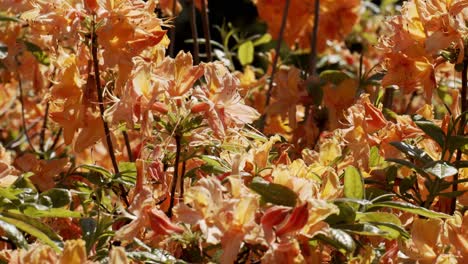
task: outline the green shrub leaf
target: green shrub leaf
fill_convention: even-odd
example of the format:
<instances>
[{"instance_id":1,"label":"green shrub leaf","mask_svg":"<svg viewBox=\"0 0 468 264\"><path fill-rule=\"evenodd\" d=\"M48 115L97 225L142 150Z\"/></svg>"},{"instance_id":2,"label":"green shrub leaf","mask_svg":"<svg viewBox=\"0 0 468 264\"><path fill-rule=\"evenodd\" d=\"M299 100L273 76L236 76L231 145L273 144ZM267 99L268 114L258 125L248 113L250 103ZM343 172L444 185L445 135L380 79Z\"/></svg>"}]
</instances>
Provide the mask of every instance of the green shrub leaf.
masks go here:
<instances>
[{"instance_id":1,"label":"green shrub leaf","mask_svg":"<svg viewBox=\"0 0 468 264\"><path fill-rule=\"evenodd\" d=\"M346 168L344 175L344 194L346 198L364 199L364 188L362 180L362 177L360 173L355 167L351 166L350 166Z\"/></svg>"},{"instance_id":2,"label":"green shrub leaf","mask_svg":"<svg viewBox=\"0 0 468 264\"><path fill-rule=\"evenodd\" d=\"M238 57L241 64L242 65L244 66L249 64L253 62L254 56L254 45L252 41L248 40L240 45L238 51Z\"/></svg>"},{"instance_id":3,"label":"green shrub leaf","mask_svg":"<svg viewBox=\"0 0 468 264\"><path fill-rule=\"evenodd\" d=\"M293 191L287 187L279 184L271 183L266 181L260 177L255 177L252 182L249 186L249 188L261 195L262 199L266 202L269 202L274 204L287 206L294 207L297 201L297 194Z\"/></svg>"},{"instance_id":4,"label":"green shrub leaf","mask_svg":"<svg viewBox=\"0 0 468 264\"><path fill-rule=\"evenodd\" d=\"M368 209L373 208L387 207L396 209L420 215L425 217L432 218L446 218L451 217L448 215L443 213L437 212L427 209L423 207L417 206L410 203L403 202L397 201L388 201L386 202L380 202L369 206Z\"/></svg>"}]
</instances>

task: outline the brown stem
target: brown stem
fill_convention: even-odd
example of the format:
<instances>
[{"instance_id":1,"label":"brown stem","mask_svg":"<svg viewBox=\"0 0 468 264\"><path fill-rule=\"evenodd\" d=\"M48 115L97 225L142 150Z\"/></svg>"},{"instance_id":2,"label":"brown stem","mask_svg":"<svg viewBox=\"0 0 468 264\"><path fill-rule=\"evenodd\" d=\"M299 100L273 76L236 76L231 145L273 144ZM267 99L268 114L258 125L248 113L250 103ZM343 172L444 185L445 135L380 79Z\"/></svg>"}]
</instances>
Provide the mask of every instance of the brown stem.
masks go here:
<instances>
[{"instance_id":1,"label":"brown stem","mask_svg":"<svg viewBox=\"0 0 468 264\"><path fill-rule=\"evenodd\" d=\"M313 29L311 35L311 52L309 60L309 75L313 77L316 73L316 68L317 48L317 38L318 32L319 20L320 0L316 0L315 2L314 17L314 24Z\"/></svg>"},{"instance_id":2,"label":"brown stem","mask_svg":"<svg viewBox=\"0 0 468 264\"><path fill-rule=\"evenodd\" d=\"M172 11L173 21L172 19L173 24L171 29L170 32L170 40L169 53L170 57L174 57L176 33L175 22L176 14L175 16L177 4L177 0L173 0Z\"/></svg>"},{"instance_id":3,"label":"brown stem","mask_svg":"<svg viewBox=\"0 0 468 264\"><path fill-rule=\"evenodd\" d=\"M97 90L98 102L100 112L100 116L103 123L105 136L109 154L111 159L115 174L120 174L117 161L115 156L113 144L112 142L110 130L108 124L104 118L104 111L105 113L102 91L100 75L99 66L99 60L97 54L98 49L97 36L95 32L95 18L93 17L92 25L91 48L93 64L96 90ZM126 205L129 206L129 203L127 197L127 193L123 185L119 184L120 191L123 199Z\"/></svg>"},{"instance_id":4,"label":"brown stem","mask_svg":"<svg viewBox=\"0 0 468 264\"><path fill-rule=\"evenodd\" d=\"M122 132L124 139L127 151L128 157L130 162L133 162L134 160L131 147L130 145L130 141L128 135L129 134L125 131L122 131Z\"/></svg>"},{"instance_id":5,"label":"brown stem","mask_svg":"<svg viewBox=\"0 0 468 264\"><path fill-rule=\"evenodd\" d=\"M286 0L286 2L284 8L280 30L279 35L277 40L277 44L275 50L275 56L273 60L272 71L269 81L268 86L265 103L265 109L267 108L271 100L272 88L276 71L280 50L285 28L289 10L290 0ZM259 129L262 133L263 131L267 117L267 113L264 113L260 119L259 128Z\"/></svg>"},{"instance_id":6,"label":"brown stem","mask_svg":"<svg viewBox=\"0 0 468 264\"><path fill-rule=\"evenodd\" d=\"M193 52L194 64L198 64L199 62L199 51L198 34L196 22L196 12L195 5L193 0L189 0L188 2L190 7L189 14L193 43Z\"/></svg>"},{"instance_id":7,"label":"brown stem","mask_svg":"<svg viewBox=\"0 0 468 264\"><path fill-rule=\"evenodd\" d=\"M49 109L50 105L47 101L45 110L43 123L40 134L40 150L42 153L40 154L41 158L44 158L45 146L45 133L47 128L48 116Z\"/></svg>"},{"instance_id":8,"label":"brown stem","mask_svg":"<svg viewBox=\"0 0 468 264\"><path fill-rule=\"evenodd\" d=\"M56 146L57 145L63 130L64 129L60 128L51 146L48 151L54 150Z\"/></svg>"},{"instance_id":9,"label":"brown stem","mask_svg":"<svg viewBox=\"0 0 468 264\"><path fill-rule=\"evenodd\" d=\"M180 184L180 190L179 197L182 198L183 198L184 194L184 178L186 171L186 160L184 160L182 164L182 168Z\"/></svg>"},{"instance_id":10,"label":"brown stem","mask_svg":"<svg viewBox=\"0 0 468 264\"><path fill-rule=\"evenodd\" d=\"M466 112L468 109L467 88L468 84L468 61L464 59L463 65L462 76L461 99L461 111L462 115L460 119L459 127L458 131L458 135L464 135L465 128L466 124ZM454 192L458 191L458 185L459 175L458 173L453 176L452 191ZM456 209L456 205L457 199L455 196L451 201L451 207L450 214L454 213ZM456 156L456 161L460 161L462 157L462 150L458 148Z\"/></svg>"},{"instance_id":11,"label":"brown stem","mask_svg":"<svg viewBox=\"0 0 468 264\"><path fill-rule=\"evenodd\" d=\"M308 80L313 81L317 73L316 70L317 47L318 28L319 24L319 17L320 1L318 0L315 2L314 11L314 24L313 29L311 35L311 53L309 59L309 77L313 77ZM305 106L305 112L304 110L305 115L304 120L306 120L309 116L310 109L310 105L309 104Z\"/></svg>"},{"instance_id":12,"label":"brown stem","mask_svg":"<svg viewBox=\"0 0 468 264\"><path fill-rule=\"evenodd\" d=\"M167 215L170 217L172 216L172 210L174 205L175 197L175 193L179 174L178 173L178 165L180 160L181 146L181 136L179 135L175 135L176 149L176 154L174 166L174 176L172 180L171 187L170 205L169 206Z\"/></svg>"},{"instance_id":13,"label":"brown stem","mask_svg":"<svg viewBox=\"0 0 468 264\"><path fill-rule=\"evenodd\" d=\"M393 99L395 88L393 87L387 87L385 90L384 96L383 99L383 108L386 108L392 110Z\"/></svg>"},{"instance_id":14,"label":"brown stem","mask_svg":"<svg viewBox=\"0 0 468 264\"><path fill-rule=\"evenodd\" d=\"M205 47L207 59L208 61L212 61L212 53L211 38L209 20L208 12L209 12L208 8L206 4L205 0L202 0L201 13L202 17L203 27L205 42Z\"/></svg>"},{"instance_id":15,"label":"brown stem","mask_svg":"<svg viewBox=\"0 0 468 264\"><path fill-rule=\"evenodd\" d=\"M22 124L25 136L29 146L33 152L37 152L36 151L31 141L31 139L28 134L27 125L26 127L25 111L23 94L23 90L21 78L19 72L16 72L17 77L18 81L19 89L20 93L19 95L19 99L21 106L21 114Z\"/></svg>"}]
</instances>

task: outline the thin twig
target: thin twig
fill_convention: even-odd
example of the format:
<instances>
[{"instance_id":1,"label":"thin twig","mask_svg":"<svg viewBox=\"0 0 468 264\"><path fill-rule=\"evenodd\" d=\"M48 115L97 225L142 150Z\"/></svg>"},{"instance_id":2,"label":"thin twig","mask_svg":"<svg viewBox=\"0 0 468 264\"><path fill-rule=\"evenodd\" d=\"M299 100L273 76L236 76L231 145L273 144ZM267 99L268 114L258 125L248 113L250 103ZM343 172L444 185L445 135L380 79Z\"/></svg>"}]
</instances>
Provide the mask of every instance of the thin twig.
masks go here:
<instances>
[{"instance_id":1,"label":"thin twig","mask_svg":"<svg viewBox=\"0 0 468 264\"><path fill-rule=\"evenodd\" d=\"M316 0L315 2L314 17L314 24L311 36L311 52L309 60L309 75L313 77L316 73L316 68L317 48L317 40L319 21L319 17L320 11L319 13L320 7L320 0Z\"/></svg>"},{"instance_id":2,"label":"thin twig","mask_svg":"<svg viewBox=\"0 0 468 264\"><path fill-rule=\"evenodd\" d=\"M466 112L464 112L468 110L467 90L468 82L468 61L464 59L463 65L462 76L461 99L461 110L462 116L460 119L459 127L458 131L458 135L464 135L465 128L466 124ZM458 185L459 175L458 173L453 176L452 191L454 192L458 191ZM455 212L456 208L457 197L453 197L451 201L450 214L452 214ZM462 150L458 148L456 156L456 162L460 161L462 157Z\"/></svg>"},{"instance_id":3,"label":"thin twig","mask_svg":"<svg viewBox=\"0 0 468 264\"><path fill-rule=\"evenodd\" d=\"M182 168L180 184L180 190L179 197L182 198L183 198L184 194L184 179L186 171L186 160L184 160L182 164Z\"/></svg>"},{"instance_id":4,"label":"thin twig","mask_svg":"<svg viewBox=\"0 0 468 264\"><path fill-rule=\"evenodd\" d=\"M25 136L26 136L26 139L29 146L33 152L37 152L36 151L34 147L28 134L28 131L26 126L25 111L23 93L23 89L22 84L21 77L18 71L16 73L18 81L19 89L20 93L19 95L19 99L21 106L21 112L22 124Z\"/></svg>"},{"instance_id":5,"label":"thin twig","mask_svg":"<svg viewBox=\"0 0 468 264\"><path fill-rule=\"evenodd\" d=\"M48 151L54 150L56 146L57 145L63 130L64 129L60 128L51 146Z\"/></svg>"},{"instance_id":6,"label":"thin twig","mask_svg":"<svg viewBox=\"0 0 468 264\"><path fill-rule=\"evenodd\" d=\"M189 14L193 43L193 55L194 63L195 65L199 63L199 51L198 34L196 22L196 12L195 5L193 0L189 0L188 2L190 7Z\"/></svg>"},{"instance_id":7,"label":"thin twig","mask_svg":"<svg viewBox=\"0 0 468 264\"><path fill-rule=\"evenodd\" d=\"M320 1L318 0L315 2L314 11L314 23L311 35L310 43L311 45L311 51L309 59L309 85L313 83L317 74L316 69L317 47L318 30L319 22L319 17ZM308 103L305 107L304 114L304 119L306 122L309 117L310 111L310 106Z\"/></svg>"},{"instance_id":8,"label":"thin twig","mask_svg":"<svg viewBox=\"0 0 468 264\"><path fill-rule=\"evenodd\" d=\"M174 57L176 33L176 26L175 28L176 17L175 12L176 14L177 0L173 0L172 11L173 20L172 18L173 23L172 27L170 31L170 40L169 53L170 57Z\"/></svg>"},{"instance_id":9,"label":"thin twig","mask_svg":"<svg viewBox=\"0 0 468 264\"><path fill-rule=\"evenodd\" d=\"M270 102L272 91L273 84L277 66L280 50L285 28L289 10L290 0L286 0L279 34L277 41L277 44L275 50L275 56L273 60L272 70L268 85L268 88L266 96L265 105L265 109L267 108ZM260 119L259 127L259 131L263 132L265 125L267 117L267 113L264 113Z\"/></svg>"},{"instance_id":10,"label":"thin twig","mask_svg":"<svg viewBox=\"0 0 468 264\"><path fill-rule=\"evenodd\" d=\"M383 100L383 108L386 108L392 110L393 99L394 95L395 88L391 86L385 89Z\"/></svg>"},{"instance_id":11,"label":"thin twig","mask_svg":"<svg viewBox=\"0 0 468 264\"><path fill-rule=\"evenodd\" d=\"M174 137L175 138L176 146L176 153L174 167L174 174L171 185L171 190L170 203L167 215L170 217L172 216L172 210L174 206L175 197L175 193L179 174L178 173L178 165L180 160L181 148L181 136L176 134Z\"/></svg>"},{"instance_id":12,"label":"thin twig","mask_svg":"<svg viewBox=\"0 0 468 264\"><path fill-rule=\"evenodd\" d=\"M48 101L46 104L44 115L44 118L43 123L40 134L40 151L42 152L40 155L42 159L44 157L45 149L45 133L47 128L48 116L49 109L50 105Z\"/></svg>"},{"instance_id":13,"label":"thin twig","mask_svg":"<svg viewBox=\"0 0 468 264\"><path fill-rule=\"evenodd\" d=\"M128 135L129 134L125 131L122 131L122 135L123 135L127 151L128 157L130 162L133 162L134 160L131 147L130 145L130 141Z\"/></svg>"},{"instance_id":14,"label":"thin twig","mask_svg":"<svg viewBox=\"0 0 468 264\"><path fill-rule=\"evenodd\" d=\"M120 174L114 151L114 149L111 137L111 133L108 124L104 118L104 112L105 112L103 100L102 90L100 76L99 66L99 62L97 54L98 48L97 36L95 32L95 17L93 17L92 25L91 48L93 64L95 79L95 84L97 92L100 113L101 119L103 123L105 136L109 154L111 159L115 174ZM130 206L127 198L127 193L123 185L119 184L120 189L122 197L127 206Z\"/></svg>"},{"instance_id":15,"label":"thin twig","mask_svg":"<svg viewBox=\"0 0 468 264\"><path fill-rule=\"evenodd\" d=\"M212 61L212 53L211 38L209 20L208 12L209 12L208 8L206 4L205 0L202 0L201 3L202 3L201 10L202 19L205 42L205 51L207 58L208 61Z\"/></svg>"}]
</instances>

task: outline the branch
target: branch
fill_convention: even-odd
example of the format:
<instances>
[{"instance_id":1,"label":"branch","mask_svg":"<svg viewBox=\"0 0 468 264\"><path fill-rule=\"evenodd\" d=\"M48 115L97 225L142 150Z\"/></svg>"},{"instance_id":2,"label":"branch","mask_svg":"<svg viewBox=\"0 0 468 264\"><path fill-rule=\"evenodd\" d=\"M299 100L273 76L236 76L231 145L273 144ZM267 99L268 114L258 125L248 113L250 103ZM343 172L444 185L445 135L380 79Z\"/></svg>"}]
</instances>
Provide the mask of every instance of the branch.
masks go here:
<instances>
[{"instance_id":1,"label":"branch","mask_svg":"<svg viewBox=\"0 0 468 264\"><path fill-rule=\"evenodd\" d=\"M167 215L169 216L167 217L172 217L172 210L174 205L175 197L175 193L177 185L179 175L178 174L178 165L180 160L181 148L181 136L179 135L175 135L176 149L176 154L174 166L174 176L172 180L171 187L171 192L170 203Z\"/></svg>"},{"instance_id":2,"label":"branch","mask_svg":"<svg viewBox=\"0 0 468 264\"><path fill-rule=\"evenodd\" d=\"M462 115L460 119L460 122L458 131L458 135L464 135L465 128L466 124L466 112L468 109L467 91L468 81L468 60L465 59L463 62L462 78L461 97L461 111ZM453 176L452 191L454 192L458 191L458 187L459 173L458 173ZM453 197L451 203L450 210L450 214L453 214L455 212L456 208L457 197ZM462 157L462 150L458 148L456 156L456 161L460 161Z\"/></svg>"},{"instance_id":3,"label":"branch","mask_svg":"<svg viewBox=\"0 0 468 264\"><path fill-rule=\"evenodd\" d=\"M175 42L176 35L175 20L175 16L177 4L177 0L173 0L172 11L173 20L174 24L170 32L170 40L169 53L170 57L174 58Z\"/></svg>"},{"instance_id":4,"label":"branch","mask_svg":"<svg viewBox=\"0 0 468 264\"><path fill-rule=\"evenodd\" d=\"M212 61L212 53L211 38L209 22L208 9L205 0L202 0L201 13L202 17L203 27L205 42L205 48L207 56L207 61Z\"/></svg>"},{"instance_id":5,"label":"branch","mask_svg":"<svg viewBox=\"0 0 468 264\"><path fill-rule=\"evenodd\" d=\"M196 22L196 14L195 5L193 0L189 0L189 7L190 5L189 15L191 28L193 43L193 53L194 63L195 65L199 64L199 51L198 34ZM202 0L203 3L204 0Z\"/></svg>"},{"instance_id":6,"label":"branch","mask_svg":"<svg viewBox=\"0 0 468 264\"><path fill-rule=\"evenodd\" d=\"M272 71L269 81L268 86L265 103L265 109L267 108L271 100L272 88L276 71L280 50L285 28L288 14L290 2L290 0L286 0L286 2L284 8L280 30L279 35L277 40L277 44L275 50L275 56L273 60ZM260 119L259 128L259 129L262 133L263 131L267 117L267 113L264 113Z\"/></svg>"},{"instance_id":7,"label":"branch","mask_svg":"<svg viewBox=\"0 0 468 264\"><path fill-rule=\"evenodd\" d=\"M320 6L320 0L316 0L315 2L314 17L314 24L311 36L311 52L309 62L309 75L313 77L316 73L316 68L317 48L317 38L319 22Z\"/></svg>"},{"instance_id":8,"label":"branch","mask_svg":"<svg viewBox=\"0 0 468 264\"><path fill-rule=\"evenodd\" d=\"M36 151L27 132L28 131L26 126L25 111L23 93L23 89L22 84L21 77L18 71L16 71L18 82L20 94L19 95L19 99L21 106L21 112L22 124L25 136L26 136L26 139L29 146L33 152L37 152Z\"/></svg>"},{"instance_id":9,"label":"branch","mask_svg":"<svg viewBox=\"0 0 468 264\"><path fill-rule=\"evenodd\" d=\"M109 154L111 159L115 174L119 174L119 170L115 155L109 127L107 123L104 118L104 112L105 112L103 100L99 67L99 60L97 54L98 49L97 36L95 32L95 20L93 16L92 26L91 48L93 64L95 79L95 84L97 92L99 107L101 119L103 123L105 136ZM129 204L126 191L123 185L119 184L120 189L122 197L127 206L129 206Z\"/></svg>"}]
</instances>

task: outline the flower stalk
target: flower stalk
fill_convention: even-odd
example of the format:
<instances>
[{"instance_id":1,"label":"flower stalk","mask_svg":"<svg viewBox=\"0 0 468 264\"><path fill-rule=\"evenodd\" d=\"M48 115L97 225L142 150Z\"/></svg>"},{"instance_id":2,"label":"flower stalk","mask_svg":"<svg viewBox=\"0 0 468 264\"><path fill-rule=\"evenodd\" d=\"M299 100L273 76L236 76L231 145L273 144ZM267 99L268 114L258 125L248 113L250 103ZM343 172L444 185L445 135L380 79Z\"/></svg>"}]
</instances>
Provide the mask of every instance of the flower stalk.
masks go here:
<instances>
[{"instance_id":1,"label":"flower stalk","mask_svg":"<svg viewBox=\"0 0 468 264\"><path fill-rule=\"evenodd\" d=\"M458 135L464 135L465 128L466 124L466 111L468 111L467 89L468 85L468 61L466 58L463 62L462 76L461 97L461 117L459 123ZM452 191L454 192L458 191L458 187L459 173L458 173L453 176ZM456 208L457 196L451 199L450 214L452 214L455 212ZM462 157L462 150L458 148L456 156L456 162L460 161Z\"/></svg>"},{"instance_id":2,"label":"flower stalk","mask_svg":"<svg viewBox=\"0 0 468 264\"><path fill-rule=\"evenodd\" d=\"M189 16L191 28L193 43L193 54L194 64L199 64L199 51L198 34L196 22L196 14L195 5L193 0L190 0L189 3L190 8L189 12Z\"/></svg>"},{"instance_id":3,"label":"flower stalk","mask_svg":"<svg viewBox=\"0 0 468 264\"><path fill-rule=\"evenodd\" d=\"M98 98L98 103L100 112L100 116L103 123L104 131L107 145L108 149L109 155L111 159L115 174L119 174L120 173L115 155L110 131L109 126L107 122L104 118L104 111L105 113L102 91L100 75L99 66L99 61L97 53L98 49L97 36L95 31L96 29L95 17L93 16L91 34L91 49L93 65L94 70L95 84L96 89ZM127 197L127 193L123 185L119 183L120 193L121 197L127 206L129 206L129 202Z\"/></svg>"},{"instance_id":4,"label":"flower stalk","mask_svg":"<svg viewBox=\"0 0 468 264\"><path fill-rule=\"evenodd\" d=\"M171 187L171 192L169 208L167 213L168 217L172 217L172 210L174 206L176 189L179 176L178 171L178 165L180 160L181 148L181 135L176 134L174 137L175 138L176 148L176 153L174 167L174 176L172 180Z\"/></svg>"},{"instance_id":5,"label":"flower stalk","mask_svg":"<svg viewBox=\"0 0 468 264\"><path fill-rule=\"evenodd\" d=\"M203 27L205 42L205 50L207 58L207 61L212 61L212 51L211 40L210 27L208 13L209 12L208 7L206 4L205 0L202 0L201 3L201 11Z\"/></svg>"},{"instance_id":6,"label":"flower stalk","mask_svg":"<svg viewBox=\"0 0 468 264\"><path fill-rule=\"evenodd\" d=\"M290 0L286 0L286 2L284 8L281 25L278 38L277 40L274 59L273 58L272 70L268 84L268 88L266 96L265 105L265 109L267 108L270 103L271 98L274 79L277 69L277 65L280 54L281 45L282 39L283 41L284 32L288 15L290 3ZM259 126L259 131L263 132L267 118L267 113L265 113L261 116Z\"/></svg>"}]
</instances>

